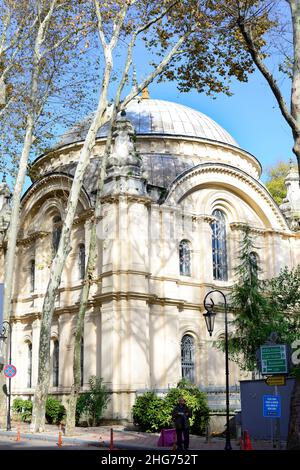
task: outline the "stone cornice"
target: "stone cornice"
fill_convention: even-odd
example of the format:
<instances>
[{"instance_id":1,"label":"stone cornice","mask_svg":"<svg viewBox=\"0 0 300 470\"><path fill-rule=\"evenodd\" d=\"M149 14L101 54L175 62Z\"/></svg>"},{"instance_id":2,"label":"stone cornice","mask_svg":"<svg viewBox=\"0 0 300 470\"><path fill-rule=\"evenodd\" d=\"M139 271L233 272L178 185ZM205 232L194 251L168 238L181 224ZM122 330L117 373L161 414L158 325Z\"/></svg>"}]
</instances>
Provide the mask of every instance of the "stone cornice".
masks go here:
<instances>
[{"instance_id":1,"label":"stone cornice","mask_svg":"<svg viewBox=\"0 0 300 470\"><path fill-rule=\"evenodd\" d=\"M24 238L18 238L17 241L17 246L29 246L36 240L44 238L49 235L49 232L43 231L35 231L37 232L33 232L26 237ZM7 246L7 241L5 240L0 244L0 248L6 248Z\"/></svg>"},{"instance_id":2,"label":"stone cornice","mask_svg":"<svg viewBox=\"0 0 300 470\"><path fill-rule=\"evenodd\" d=\"M291 232L291 233L284 230L278 230L270 228L264 228L260 227L252 226L246 223L240 222L233 222L229 224L231 229L234 230L240 230L240 231L244 230L246 226L248 226L253 234L258 234L262 235L271 234L291 237L295 237L295 234Z\"/></svg>"},{"instance_id":3,"label":"stone cornice","mask_svg":"<svg viewBox=\"0 0 300 470\"><path fill-rule=\"evenodd\" d=\"M134 202L146 205L148 206L151 205L152 199L146 196L132 195L128 195L125 193L118 193L120 194L103 196L101 199L101 203L108 203L112 204L114 203L118 204L122 202L122 198L125 202Z\"/></svg>"},{"instance_id":4,"label":"stone cornice","mask_svg":"<svg viewBox=\"0 0 300 470\"><path fill-rule=\"evenodd\" d=\"M38 239L40 239L44 238L49 235L49 232L43 231L35 231L37 232L33 232L26 237L22 239L18 239L17 241L17 245L24 246L28 246Z\"/></svg>"},{"instance_id":5,"label":"stone cornice","mask_svg":"<svg viewBox=\"0 0 300 470\"><path fill-rule=\"evenodd\" d=\"M94 209L87 209L83 211L74 219L73 226L79 225L83 223L87 220L92 218L94 214Z\"/></svg>"}]
</instances>

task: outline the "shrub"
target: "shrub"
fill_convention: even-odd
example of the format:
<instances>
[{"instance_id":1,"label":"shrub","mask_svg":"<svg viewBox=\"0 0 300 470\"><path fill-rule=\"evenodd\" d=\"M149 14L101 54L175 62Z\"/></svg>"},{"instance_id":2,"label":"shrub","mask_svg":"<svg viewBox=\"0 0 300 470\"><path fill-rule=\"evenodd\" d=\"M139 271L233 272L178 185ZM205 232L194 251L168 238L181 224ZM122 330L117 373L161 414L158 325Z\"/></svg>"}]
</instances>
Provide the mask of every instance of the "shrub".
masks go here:
<instances>
[{"instance_id":1,"label":"shrub","mask_svg":"<svg viewBox=\"0 0 300 470\"><path fill-rule=\"evenodd\" d=\"M190 419L191 433L200 435L204 433L209 420L209 409L207 403L206 395L197 388L197 387L185 380L178 382L177 388L170 389L164 398L160 398L153 392L147 392L143 395L137 398L133 408L133 417L134 423L138 424L143 431L150 432L160 431L163 428L173 426L172 417L173 410L181 396L185 399L187 406L191 409L192 415Z\"/></svg>"},{"instance_id":2,"label":"shrub","mask_svg":"<svg viewBox=\"0 0 300 470\"><path fill-rule=\"evenodd\" d=\"M92 376L89 380L90 391L81 394L77 401L76 410L76 422L78 423L83 414L87 417L88 424L92 426L98 426L100 422L104 409L106 408L109 401L109 395L110 393L106 386L102 384L103 379L98 377Z\"/></svg>"},{"instance_id":3,"label":"shrub","mask_svg":"<svg viewBox=\"0 0 300 470\"><path fill-rule=\"evenodd\" d=\"M14 399L12 407L12 410L17 413L21 413L22 411L24 400L22 399L20 399L16 398L18 399Z\"/></svg>"},{"instance_id":4,"label":"shrub","mask_svg":"<svg viewBox=\"0 0 300 470\"><path fill-rule=\"evenodd\" d=\"M65 415L65 409L64 407L59 400L53 397L48 397L46 401L46 414L45 412L46 419L49 424L59 424L63 419Z\"/></svg>"},{"instance_id":5,"label":"shrub","mask_svg":"<svg viewBox=\"0 0 300 470\"><path fill-rule=\"evenodd\" d=\"M165 427L168 423L168 415L167 411L164 406L164 400L156 395L154 392L147 392L143 395L138 397L137 398L133 407L133 417L134 423L139 425L142 431L149 432L155 432Z\"/></svg>"},{"instance_id":6,"label":"shrub","mask_svg":"<svg viewBox=\"0 0 300 470\"><path fill-rule=\"evenodd\" d=\"M12 410L21 415L21 420L24 422L31 422L32 414L32 403L30 400L16 399L15 399L12 406Z\"/></svg>"},{"instance_id":7,"label":"shrub","mask_svg":"<svg viewBox=\"0 0 300 470\"><path fill-rule=\"evenodd\" d=\"M190 428L192 434L200 435L205 433L206 427L209 421L209 408L207 403L207 399L205 393L201 391L194 385L187 381L184 379L178 383L177 388L171 389L168 393L165 398L165 405L168 409L171 415L174 408L177 404L181 395L185 400L187 405L190 409L192 413L190 420Z\"/></svg>"}]
</instances>

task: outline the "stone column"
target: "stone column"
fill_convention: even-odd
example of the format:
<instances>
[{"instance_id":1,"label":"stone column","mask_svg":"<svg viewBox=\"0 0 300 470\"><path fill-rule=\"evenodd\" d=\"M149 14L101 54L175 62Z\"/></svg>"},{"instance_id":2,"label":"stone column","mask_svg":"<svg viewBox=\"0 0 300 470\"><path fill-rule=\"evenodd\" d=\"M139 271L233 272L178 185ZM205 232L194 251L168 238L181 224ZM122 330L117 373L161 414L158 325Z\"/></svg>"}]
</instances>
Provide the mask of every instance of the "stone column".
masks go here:
<instances>
[{"instance_id":1,"label":"stone column","mask_svg":"<svg viewBox=\"0 0 300 470\"><path fill-rule=\"evenodd\" d=\"M41 323L40 319L37 319L33 321L32 326L32 385L33 389L35 387L37 383L38 373L39 351L40 328Z\"/></svg>"},{"instance_id":2,"label":"stone column","mask_svg":"<svg viewBox=\"0 0 300 470\"><path fill-rule=\"evenodd\" d=\"M59 381L58 383L59 387L67 388L71 387L72 383L73 352L72 321L72 315L65 313L60 316L58 320L59 334Z\"/></svg>"}]
</instances>

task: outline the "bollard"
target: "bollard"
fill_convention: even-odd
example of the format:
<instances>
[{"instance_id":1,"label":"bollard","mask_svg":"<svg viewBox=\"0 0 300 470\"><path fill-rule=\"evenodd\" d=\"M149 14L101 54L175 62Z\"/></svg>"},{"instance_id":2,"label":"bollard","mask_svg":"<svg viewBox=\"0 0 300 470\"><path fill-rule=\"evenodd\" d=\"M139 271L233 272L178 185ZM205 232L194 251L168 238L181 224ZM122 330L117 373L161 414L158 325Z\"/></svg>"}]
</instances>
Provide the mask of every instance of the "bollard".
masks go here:
<instances>
[{"instance_id":1,"label":"bollard","mask_svg":"<svg viewBox=\"0 0 300 470\"><path fill-rule=\"evenodd\" d=\"M17 434L16 441L19 442L20 442L21 438L20 440L20 423L18 423L17 428Z\"/></svg>"},{"instance_id":2,"label":"bollard","mask_svg":"<svg viewBox=\"0 0 300 470\"><path fill-rule=\"evenodd\" d=\"M113 428L111 428L110 435L110 441L109 450L113 450L114 449L113 440Z\"/></svg>"}]
</instances>

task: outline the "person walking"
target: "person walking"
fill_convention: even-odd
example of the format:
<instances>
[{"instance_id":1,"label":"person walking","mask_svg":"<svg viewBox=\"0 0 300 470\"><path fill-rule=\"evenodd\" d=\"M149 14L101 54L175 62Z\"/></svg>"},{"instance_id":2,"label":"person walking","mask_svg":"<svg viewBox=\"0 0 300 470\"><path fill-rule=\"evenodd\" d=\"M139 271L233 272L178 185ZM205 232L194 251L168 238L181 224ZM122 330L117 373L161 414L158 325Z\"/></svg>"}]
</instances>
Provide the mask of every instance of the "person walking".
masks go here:
<instances>
[{"instance_id":1,"label":"person walking","mask_svg":"<svg viewBox=\"0 0 300 470\"><path fill-rule=\"evenodd\" d=\"M184 450L187 450L189 447L189 427L190 429L189 418L191 417L191 413L190 409L186 406L184 398L180 397L177 405L174 409L172 415L174 422L176 430L177 442L177 449L182 451L182 445L184 446Z\"/></svg>"}]
</instances>

